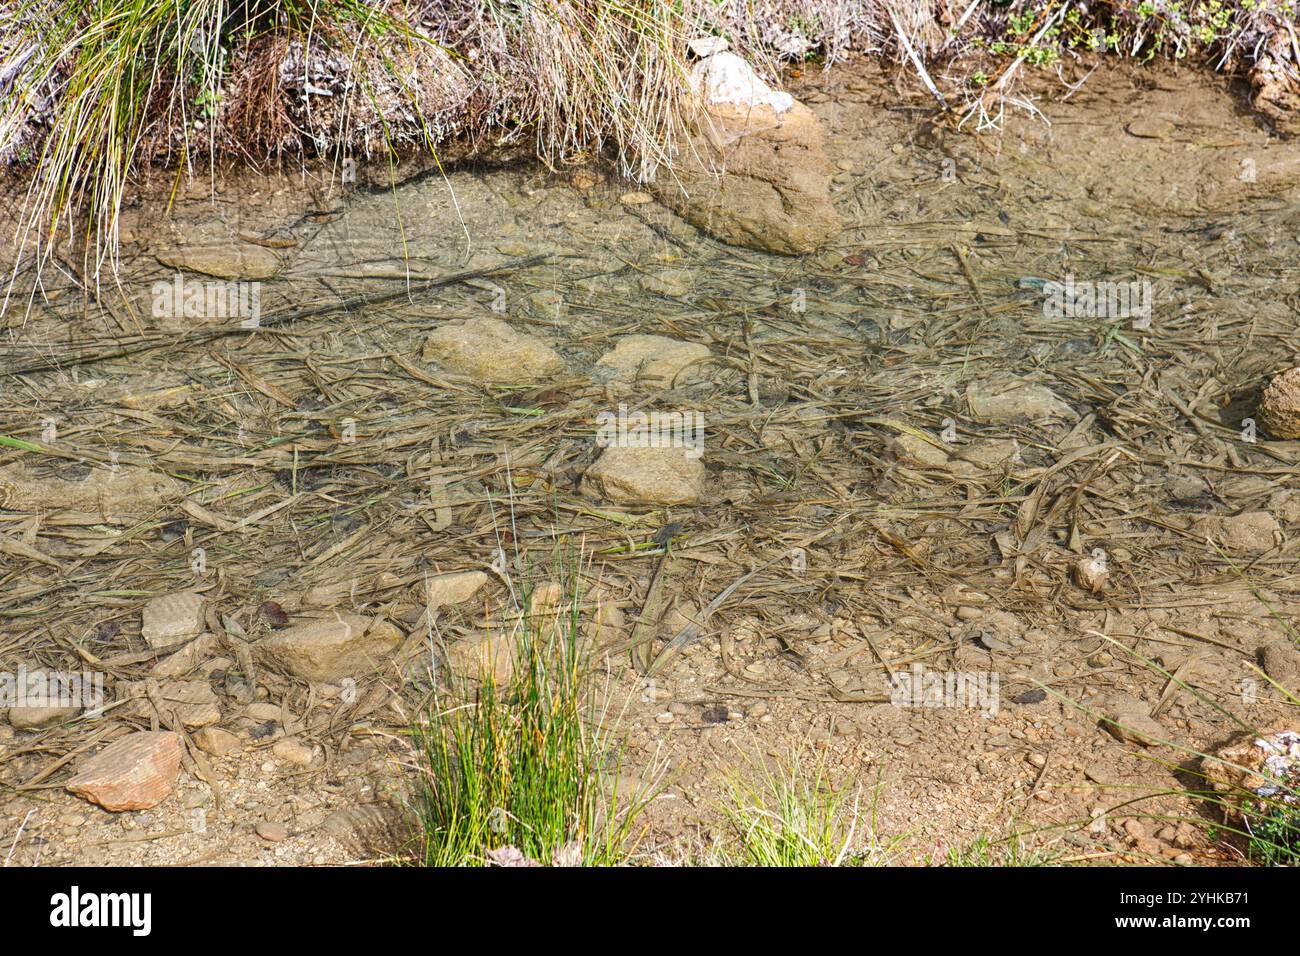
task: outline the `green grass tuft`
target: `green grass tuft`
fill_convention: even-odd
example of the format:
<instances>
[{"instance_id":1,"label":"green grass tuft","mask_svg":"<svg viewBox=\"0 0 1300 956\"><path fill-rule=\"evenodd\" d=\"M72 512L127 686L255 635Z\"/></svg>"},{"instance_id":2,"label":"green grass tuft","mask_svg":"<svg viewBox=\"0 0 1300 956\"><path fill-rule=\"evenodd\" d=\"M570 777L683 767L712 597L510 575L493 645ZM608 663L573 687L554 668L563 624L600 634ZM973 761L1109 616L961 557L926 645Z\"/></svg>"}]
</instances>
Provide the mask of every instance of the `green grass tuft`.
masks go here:
<instances>
[{"instance_id":1,"label":"green grass tuft","mask_svg":"<svg viewBox=\"0 0 1300 956\"><path fill-rule=\"evenodd\" d=\"M417 808L424 830L422 862L435 866L482 865L509 854L539 864L614 865L626 862L635 846L637 818L644 807L646 793L619 801L620 748L610 727L607 696L598 694L580 637L575 605L558 619L526 613L511 635L502 639L504 650L513 656L513 674L500 684L485 670L477 682L454 680L454 694L438 693L430 708L427 722L416 727L421 785Z\"/></svg>"}]
</instances>

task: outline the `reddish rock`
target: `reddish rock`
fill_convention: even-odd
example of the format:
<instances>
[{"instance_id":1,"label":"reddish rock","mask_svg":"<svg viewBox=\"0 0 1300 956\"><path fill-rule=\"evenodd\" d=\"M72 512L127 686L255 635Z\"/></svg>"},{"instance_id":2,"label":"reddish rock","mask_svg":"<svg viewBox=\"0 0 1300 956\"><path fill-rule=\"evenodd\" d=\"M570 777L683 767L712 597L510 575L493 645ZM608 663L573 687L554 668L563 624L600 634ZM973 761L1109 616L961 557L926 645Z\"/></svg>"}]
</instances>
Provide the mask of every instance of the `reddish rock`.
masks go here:
<instances>
[{"instance_id":1,"label":"reddish rock","mask_svg":"<svg viewBox=\"0 0 1300 956\"><path fill-rule=\"evenodd\" d=\"M69 791L111 811L150 809L163 801L173 789L179 772L182 749L181 738L176 733L139 731L125 736L79 764L76 775L65 785Z\"/></svg>"}]
</instances>

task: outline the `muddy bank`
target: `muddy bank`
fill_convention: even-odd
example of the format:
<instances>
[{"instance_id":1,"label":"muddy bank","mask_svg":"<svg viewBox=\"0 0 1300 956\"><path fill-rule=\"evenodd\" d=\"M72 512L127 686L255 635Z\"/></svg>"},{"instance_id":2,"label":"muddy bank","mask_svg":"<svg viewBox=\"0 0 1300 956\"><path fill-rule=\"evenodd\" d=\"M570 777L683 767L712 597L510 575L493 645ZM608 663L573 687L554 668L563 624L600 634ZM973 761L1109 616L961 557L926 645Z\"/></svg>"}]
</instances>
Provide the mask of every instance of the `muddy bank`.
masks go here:
<instances>
[{"instance_id":1,"label":"muddy bank","mask_svg":"<svg viewBox=\"0 0 1300 956\"><path fill-rule=\"evenodd\" d=\"M1020 91L1027 77L1082 87L1096 65L1134 60L1191 63L1239 80L1262 122L1281 136L1293 133L1300 86L1293 10L1268 3L1193 2L1166 7L1132 0L1103 5L1037 3L952 5L936 2L868 6L841 0L612 5L587 0L487 5L476 2L325 6L304 23L296 4L274 2L229 10L193 0L177 11L156 3L116 19L78 0L23 7L0 27L0 162L34 185L24 210L36 238L50 230L90 241L97 265L116 256L117 214L140 179L159 167L212 178L215 167L325 161L340 184L354 183L358 164L374 164L367 180L391 182L401 165L525 150L556 171L596 161L637 184L657 184L660 194L720 191L686 214L699 226L769 184L777 186L770 207L819 206L817 226L800 228L769 211L756 222L744 214L715 231L728 241L781 233L765 250L804 253L830 233L814 136L786 134L803 121L769 124L762 154L786 152L795 168L772 170L747 147L716 157L701 145L718 139L700 127L693 79L702 58L723 44L775 88L856 57L891 66L928 90L950 124L983 130L996 127L1006 109L1025 107ZM745 170L748 182L729 193L709 175L728 165ZM89 227L69 226L68 215L85 215Z\"/></svg>"},{"instance_id":2,"label":"muddy bank","mask_svg":"<svg viewBox=\"0 0 1300 956\"><path fill-rule=\"evenodd\" d=\"M103 670L114 710L98 718L0 724L0 829L21 862L343 862L391 849L408 785L401 731L430 688L398 646L427 632L431 577L481 571L480 585L433 615L452 660L478 660L489 625L520 582L563 578L579 553L578 586L639 768L671 767L667 790L651 805L645 859L697 859L724 830L715 809L728 772L811 745L840 782L878 792L877 827L908 862L1015 828L1060 858L1214 863L1235 858L1205 831L1215 811L1190 797L1179 754L1106 733L1098 719L1132 701L1171 743L1200 749L1288 713L1250 667L1269 646L1279 674L1300 601L1295 571L1300 512L1297 443L1243 430L1268 376L1298 362L1296 146L1270 139L1213 77L1145 71L1097 77L1065 103L1040 102L1051 123L1013 115L999 136L976 139L931 124L924 94L899 96L874 72L831 72L794 90L822 121L841 236L816 257L776 257L723 245L597 170L490 169L416 178L389 192L272 176L231 179L181 197L168 215L148 197L124 219L123 282L87 300L70 269L45 273L31 315L6 317L1 435L41 444L44 455L4 448L2 667ZM180 767L166 799L149 810L106 811L65 790L81 754L129 732L186 722L232 735L227 748ZM703 455L677 447L616 483L597 429L621 410L702 416ZM997 706L895 706L887 679L922 672L999 675ZM258 648L337 619L367 642L342 679ZM1042 283L1149 282L1151 314L1102 315L1046 309ZM258 325L237 288L219 313L167 298L179 268L205 293L214 272L257 282ZM647 682L625 646L639 619L653 622L657 653L690 624L698 633ZM148 602L181 591L200 595L203 609L164 646ZM1095 590L1076 569L1100 550L1107 580ZM649 600L666 532L674 540L656 605ZM1219 708L1181 690L1127 652L1160 664ZM499 268L450 285L419 287L420 277Z\"/></svg>"}]
</instances>

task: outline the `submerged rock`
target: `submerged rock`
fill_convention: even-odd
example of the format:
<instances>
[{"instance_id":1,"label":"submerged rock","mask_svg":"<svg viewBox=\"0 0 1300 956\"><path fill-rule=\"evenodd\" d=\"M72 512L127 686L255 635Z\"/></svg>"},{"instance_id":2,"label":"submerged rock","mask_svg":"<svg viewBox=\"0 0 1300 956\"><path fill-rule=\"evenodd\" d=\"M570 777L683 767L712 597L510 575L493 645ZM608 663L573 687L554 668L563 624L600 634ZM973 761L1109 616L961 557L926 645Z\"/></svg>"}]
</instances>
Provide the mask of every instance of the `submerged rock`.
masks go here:
<instances>
[{"instance_id":1,"label":"submerged rock","mask_svg":"<svg viewBox=\"0 0 1300 956\"><path fill-rule=\"evenodd\" d=\"M180 592L158 596L150 600L143 609L141 634L151 648L158 648L179 644L197 636L203 632L205 624L203 596L193 592Z\"/></svg>"},{"instance_id":2,"label":"submerged rock","mask_svg":"<svg viewBox=\"0 0 1300 956\"><path fill-rule=\"evenodd\" d=\"M703 463L686 448L664 447L616 447L609 447L582 477L581 491L588 496L620 504L664 505L696 504L702 497L706 472Z\"/></svg>"},{"instance_id":3,"label":"submerged rock","mask_svg":"<svg viewBox=\"0 0 1300 956\"><path fill-rule=\"evenodd\" d=\"M220 248L212 247L184 248L160 252L155 255L161 264L173 268L229 280L260 280L272 278L280 269L280 261L273 253L255 246L228 246Z\"/></svg>"},{"instance_id":4,"label":"submerged rock","mask_svg":"<svg viewBox=\"0 0 1300 956\"><path fill-rule=\"evenodd\" d=\"M541 380L562 372L565 364L561 356L537 337L516 330L502 320L490 318L476 318L446 323L433 332L425 342L422 357L425 361L435 361L446 368L480 382L511 383L527 383Z\"/></svg>"},{"instance_id":5,"label":"submerged rock","mask_svg":"<svg viewBox=\"0 0 1300 956\"><path fill-rule=\"evenodd\" d=\"M426 581L426 605L428 612L432 613L446 605L460 604L472 597L488 580L487 574L480 571L464 571L447 573L431 577Z\"/></svg>"},{"instance_id":6,"label":"submerged rock","mask_svg":"<svg viewBox=\"0 0 1300 956\"><path fill-rule=\"evenodd\" d=\"M643 275L639 281L641 288L648 293L661 295L673 298L681 298L690 292L694 284L695 276L689 269L667 269Z\"/></svg>"},{"instance_id":7,"label":"submerged rock","mask_svg":"<svg viewBox=\"0 0 1300 956\"><path fill-rule=\"evenodd\" d=\"M1276 518L1266 512L1248 512L1225 519L1221 523L1224 544L1231 550L1240 552L1255 553L1269 550L1279 543L1281 536L1281 528Z\"/></svg>"},{"instance_id":8,"label":"submerged rock","mask_svg":"<svg viewBox=\"0 0 1300 956\"><path fill-rule=\"evenodd\" d=\"M336 612L333 616L286 629L257 643L254 652L260 657L281 666L299 678L324 683L335 683L349 677L356 678L377 670L403 643L404 637L397 628L382 619Z\"/></svg>"},{"instance_id":9,"label":"submerged rock","mask_svg":"<svg viewBox=\"0 0 1300 956\"><path fill-rule=\"evenodd\" d=\"M1220 540L1226 551L1239 554L1258 554L1276 547L1282 538L1281 526L1271 514L1262 511L1244 513L1230 517L1206 516L1196 522L1195 529L1202 534Z\"/></svg>"},{"instance_id":10,"label":"submerged rock","mask_svg":"<svg viewBox=\"0 0 1300 956\"><path fill-rule=\"evenodd\" d=\"M1157 747L1169 736L1163 727L1150 715L1148 706L1142 701L1128 694L1116 693L1105 700L1102 712L1102 722L1105 729L1119 741L1138 744L1144 747Z\"/></svg>"},{"instance_id":11,"label":"submerged rock","mask_svg":"<svg viewBox=\"0 0 1300 956\"><path fill-rule=\"evenodd\" d=\"M967 399L971 414L975 420L986 423L1003 423L1021 419L1032 421L1045 418L1060 418L1075 421L1079 416L1050 389L1043 385L1028 383L999 384L976 382L969 385L967 391Z\"/></svg>"},{"instance_id":12,"label":"submerged rock","mask_svg":"<svg viewBox=\"0 0 1300 956\"><path fill-rule=\"evenodd\" d=\"M109 522L152 511L165 502L181 496L181 485L169 476L145 469L120 465L116 467L92 467L84 478L38 477L20 466L12 465L0 468L0 509L24 512L45 512L63 510L94 514Z\"/></svg>"},{"instance_id":13,"label":"submerged rock","mask_svg":"<svg viewBox=\"0 0 1300 956\"><path fill-rule=\"evenodd\" d=\"M947 451L933 443L913 434L905 433L894 437L889 444L890 454L899 462L909 467L918 468L941 468L948 463L949 455Z\"/></svg>"},{"instance_id":14,"label":"submerged rock","mask_svg":"<svg viewBox=\"0 0 1300 956\"><path fill-rule=\"evenodd\" d=\"M173 714L187 728L195 729L209 727L220 722L221 714L215 693L208 681L122 681L116 686L119 699L138 701L122 710L125 716L153 717L156 708L163 710L159 716L169 719Z\"/></svg>"},{"instance_id":15,"label":"submerged rock","mask_svg":"<svg viewBox=\"0 0 1300 956\"><path fill-rule=\"evenodd\" d=\"M631 335L620 339L615 347L598 360L597 366L612 370L615 378L627 381L638 381L671 387L685 369L708 360L712 352L704 344L684 342L656 335Z\"/></svg>"},{"instance_id":16,"label":"submerged rock","mask_svg":"<svg viewBox=\"0 0 1300 956\"><path fill-rule=\"evenodd\" d=\"M244 241L227 225L217 222L169 224L170 235L153 242L152 252L159 263L170 268L228 280L261 280L271 278L281 270L283 262L275 252L263 246Z\"/></svg>"},{"instance_id":17,"label":"submerged rock","mask_svg":"<svg viewBox=\"0 0 1300 956\"><path fill-rule=\"evenodd\" d=\"M795 256L813 251L835 238L842 231L829 197L831 170L824 148L824 134L816 115L786 93L772 90L742 58L725 50L702 58L690 77L695 109L685 143L679 150L673 171L663 173L654 187L660 199L688 221L726 243Z\"/></svg>"},{"instance_id":18,"label":"submerged rock","mask_svg":"<svg viewBox=\"0 0 1300 956\"><path fill-rule=\"evenodd\" d=\"M1020 463L1020 445L1014 438L1003 440L982 440L974 441L966 445L958 446L957 457L982 469L991 469L998 468L1008 463Z\"/></svg>"}]
</instances>

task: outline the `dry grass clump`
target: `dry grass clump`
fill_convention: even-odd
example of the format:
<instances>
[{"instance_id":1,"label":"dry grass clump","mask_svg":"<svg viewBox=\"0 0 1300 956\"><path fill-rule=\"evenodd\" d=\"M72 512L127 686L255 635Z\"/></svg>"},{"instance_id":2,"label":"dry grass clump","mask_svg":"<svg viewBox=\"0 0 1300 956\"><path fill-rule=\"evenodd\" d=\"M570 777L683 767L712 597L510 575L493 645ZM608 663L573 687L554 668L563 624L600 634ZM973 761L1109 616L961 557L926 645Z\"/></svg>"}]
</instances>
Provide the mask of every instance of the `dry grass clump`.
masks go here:
<instances>
[{"instance_id":1,"label":"dry grass clump","mask_svg":"<svg viewBox=\"0 0 1300 956\"><path fill-rule=\"evenodd\" d=\"M544 3L375 3L358 0L259 0L233 9L223 0L20 0L16 16L0 30L0 157L32 168L26 223L48 253L51 239L70 221L82 224L72 231L103 256L115 250L117 216L130 178L152 163L179 163L185 171L202 158L235 157L254 161L291 152L303 156L356 152L369 157L416 144L432 149L457 134L508 141L532 138L538 155L554 165L612 147L624 172L646 175L664 158L683 85L680 81L687 22L679 10L655 1L558 0Z\"/></svg>"}]
</instances>

